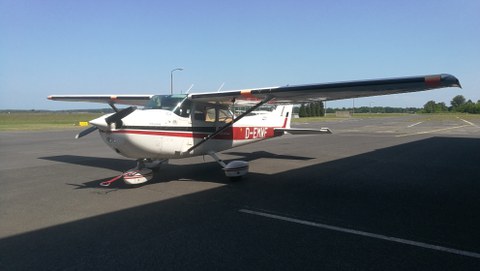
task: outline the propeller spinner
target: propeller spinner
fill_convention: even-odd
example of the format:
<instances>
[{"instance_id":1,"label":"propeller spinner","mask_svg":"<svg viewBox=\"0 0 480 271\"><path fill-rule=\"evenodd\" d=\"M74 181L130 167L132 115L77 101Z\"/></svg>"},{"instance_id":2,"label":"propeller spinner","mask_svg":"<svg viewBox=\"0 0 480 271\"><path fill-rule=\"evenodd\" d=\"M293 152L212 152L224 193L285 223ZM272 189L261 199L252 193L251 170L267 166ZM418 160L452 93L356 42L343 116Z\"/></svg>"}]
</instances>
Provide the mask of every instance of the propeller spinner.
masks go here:
<instances>
[{"instance_id":1,"label":"propeller spinner","mask_svg":"<svg viewBox=\"0 0 480 271\"><path fill-rule=\"evenodd\" d=\"M136 107L131 106L131 107L126 108L115 113L107 117L101 117L90 121L90 124L95 125L82 131L78 134L77 134L75 138L77 139L87 135L98 129L105 130L109 130L111 129L110 125L113 123L117 123L127 116L129 115L136 110Z\"/></svg>"}]
</instances>

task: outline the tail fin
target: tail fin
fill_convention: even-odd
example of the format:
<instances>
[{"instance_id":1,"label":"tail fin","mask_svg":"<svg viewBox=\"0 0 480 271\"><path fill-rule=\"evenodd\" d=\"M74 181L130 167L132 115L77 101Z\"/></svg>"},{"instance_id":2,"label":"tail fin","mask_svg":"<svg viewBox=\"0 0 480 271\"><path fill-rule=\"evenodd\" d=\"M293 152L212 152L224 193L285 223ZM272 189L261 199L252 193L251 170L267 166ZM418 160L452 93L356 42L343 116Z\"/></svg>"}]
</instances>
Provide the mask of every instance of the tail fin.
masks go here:
<instances>
[{"instance_id":1,"label":"tail fin","mask_svg":"<svg viewBox=\"0 0 480 271\"><path fill-rule=\"evenodd\" d=\"M274 111L277 116L284 117L283 119L282 128L290 128L291 121L293 110L293 105L280 105L276 107L275 111Z\"/></svg>"},{"instance_id":2,"label":"tail fin","mask_svg":"<svg viewBox=\"0 0 480 271\"><path fill-rule=\"evenodd\" d=\"M297 135L304 134L332 134L331 130L327 128L315 129L309 129L291 128L290 123L291 125L291 121L293 110L293 105L287 105L283 106L277 106L274 112L277 116L283 117L283 126L280 128L274 128L275 136L280 136L286 133Z\"/></svg>"}]
</instances>

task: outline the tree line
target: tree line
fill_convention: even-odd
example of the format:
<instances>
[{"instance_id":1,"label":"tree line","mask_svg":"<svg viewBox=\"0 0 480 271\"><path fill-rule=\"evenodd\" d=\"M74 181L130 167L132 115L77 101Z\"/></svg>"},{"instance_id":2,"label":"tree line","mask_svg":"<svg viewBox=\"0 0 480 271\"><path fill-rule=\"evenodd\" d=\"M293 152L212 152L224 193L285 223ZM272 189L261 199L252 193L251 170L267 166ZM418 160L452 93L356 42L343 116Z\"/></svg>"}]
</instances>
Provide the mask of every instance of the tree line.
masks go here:
<instances>
[{"instance_id":1,"label":"tree line","mask_svg":"<svg viewBox=\"0 0 480 271\"><path fill-rule=\"evenodd\" d=\"M405 108L395 107L388 107L377 106L373 107L361 106L362 107L348 108L327 108L326 111L328 113L334 113L337 111L349 111L353 113L414 113L418 112L422 110L421 108L409 107Z\"/></svg>"},{"instance_id":2,"label":"tree line","mask_svg":"<svg viewBox=\"0 0 480 271\"><path fill-rule=\"evenodd\" d=\"M418 112L422 110L421 108L407 107L409 108L387 107L376 106L374 107L367 107L365 106L353 108L325 108L323 102L313 102L311 103L304 103L299 106L301 107L294 107L293 112L294 113L298 114L300 118L306 117L310 117L325 116L325 113L331 114L337 111L349 111L353 113L414 113Z\"/></svg>"},{"instance_id":3,"label":"tree line","mask_svg":"<svg viewBox=\"0 0 480 271\"><path fill-rule=\"evenodd\" d=\"M311 102L313 103L304 104L306 103L301 104L301 105L298 112L300 118L305 117L311 117L324 116L325 114L325 110L323 102Z\"/></svg>"},{"instance_id":4,"label":"tree line","mask_svg":"<svg viewBox=\"0 0 480 271\"><path fill-rule=\"evenodd\" d=\"M422 112L427 113L455 112L475 114L480 114L480 100L475 103L469 99L468 102L463 95L456 95L451 101L449 107L443 102L438 103L432 100L427 102L424 106Z\"/></svg>"},{"instance_id":5,"label":"tree line","mask_svg":"<svg viewBox=\"0 0 480 271\"><path fill-rule=\"evenodd\" d=\"M454 112L476 114L480 114L480 100L475 103L461 95L456 95L451 101L449 107L443 102L438 103L432 100L427 102L422 108L409 107L405 108L393 107L380 107L382 106L369 107L365 106L353 108L325 108L323 102L304 103L299 107L294 108L294 113L298 113L300 117L308 117L323 116L327 113L334 113L337 111L349 111L355 113L441 113Z\"/></svg>"}]
</instances>

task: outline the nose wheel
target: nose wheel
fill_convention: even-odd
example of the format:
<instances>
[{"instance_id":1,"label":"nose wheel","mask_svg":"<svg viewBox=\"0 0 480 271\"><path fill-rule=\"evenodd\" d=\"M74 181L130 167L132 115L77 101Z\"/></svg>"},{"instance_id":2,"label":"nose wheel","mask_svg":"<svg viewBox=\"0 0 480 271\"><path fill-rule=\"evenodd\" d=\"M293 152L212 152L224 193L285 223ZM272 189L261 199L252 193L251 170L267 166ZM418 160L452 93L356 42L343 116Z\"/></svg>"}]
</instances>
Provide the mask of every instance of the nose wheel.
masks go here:
<instances>
[{"instance_id":1,"label":"nose wheel","mask_svg":"<svg viewBox=\"0 0 480 271\"><path fill-rule=\"evenodd\" d=\"M131 185L136 185L144 183L151 180L154 176L154 171L157 172L162 164L168 161L168 160L153 161L145 159L139 159L135 168L128 170L120 175L108 181L100 183L101 186L108 187L114 182L122 178L126 184Z\"/></svg>"},{"instance_id":2,"label":"nose wheel","mask_svg":"<svg viewBox=\"0 0 480 271\"><path fill-rule=\"evenodd\" d=\"M144 183L152 179L154 174L153 175L153 170L148 168L144 168L140 169L131 169L124 173L123 175L123 179L126 184L131 185L136 185Z\"/></svg>"}]
</instances>

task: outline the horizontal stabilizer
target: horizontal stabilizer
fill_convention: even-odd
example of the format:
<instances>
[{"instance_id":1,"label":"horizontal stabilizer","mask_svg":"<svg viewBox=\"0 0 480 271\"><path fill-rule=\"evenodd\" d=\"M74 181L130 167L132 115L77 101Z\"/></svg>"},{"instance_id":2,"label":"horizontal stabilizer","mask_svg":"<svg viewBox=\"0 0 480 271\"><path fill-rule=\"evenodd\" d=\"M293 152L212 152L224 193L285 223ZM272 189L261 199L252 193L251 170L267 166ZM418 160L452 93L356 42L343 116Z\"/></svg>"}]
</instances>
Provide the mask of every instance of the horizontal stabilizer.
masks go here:
<instances>
[{"instance_id":1,"label":"horizontal stabilizer","mask_svg":"<svg viewBox=\"0 0 480 271\"><path fill-rule=\"evenodd\" d=\"M291 134L297 135L306 134L330 134L332 133L330 129L329 128L311 129L291 128L276 128L274 129L275 133L280 133L285 132Z\"/></svg>"}]
</instances>

